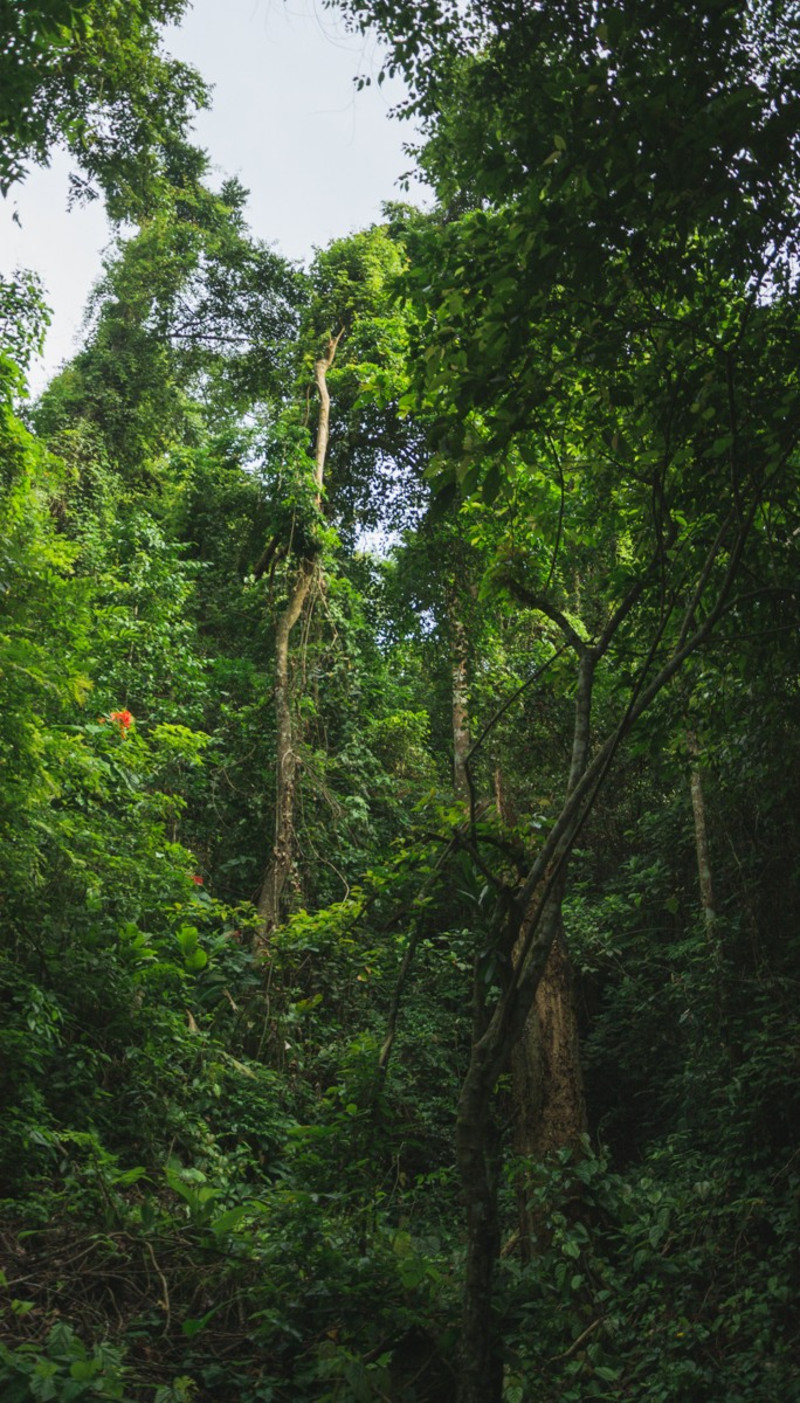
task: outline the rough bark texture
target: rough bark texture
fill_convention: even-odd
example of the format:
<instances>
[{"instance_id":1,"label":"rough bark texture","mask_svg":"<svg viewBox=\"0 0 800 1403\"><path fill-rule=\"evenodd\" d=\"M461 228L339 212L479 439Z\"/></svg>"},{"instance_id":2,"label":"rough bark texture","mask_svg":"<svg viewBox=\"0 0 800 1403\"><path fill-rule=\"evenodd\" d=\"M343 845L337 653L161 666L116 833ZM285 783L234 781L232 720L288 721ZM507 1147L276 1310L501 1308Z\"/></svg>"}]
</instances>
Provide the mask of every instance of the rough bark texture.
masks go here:
<instances>
[{"instance_id":1,"label":"rough bark texture","mask_svg":"<svg viewBox=\"0 0 800 1403\"><path fill-rule=\"evenodd\" d=\"M523 1033L513 1050L511 1060L511 1081L514 1124L515 1153L539 1164L563 1149L578 1150L588 1127L580 1053L580 1046L573 972L559 910L556 934ZM518 1178L519 1250L523 1260L529 1260L543 1229L530 1210L530 1177L523 1169Z\"/></svg>"},{"instance_id":2,"label":"rough bark texture","mask_svg":"<svg viewBox=\"0 0 800 1403\"><path fill-rule=\"evenodd\" d=\"M541 1160L563 1148L577 1148L587 1127L572 968L559 918L559 931L551 947L544 973L523 1033L512 1054L512 1090L515 1114L515 1148L518 1153Z\"/></svg>"}]
</instances>

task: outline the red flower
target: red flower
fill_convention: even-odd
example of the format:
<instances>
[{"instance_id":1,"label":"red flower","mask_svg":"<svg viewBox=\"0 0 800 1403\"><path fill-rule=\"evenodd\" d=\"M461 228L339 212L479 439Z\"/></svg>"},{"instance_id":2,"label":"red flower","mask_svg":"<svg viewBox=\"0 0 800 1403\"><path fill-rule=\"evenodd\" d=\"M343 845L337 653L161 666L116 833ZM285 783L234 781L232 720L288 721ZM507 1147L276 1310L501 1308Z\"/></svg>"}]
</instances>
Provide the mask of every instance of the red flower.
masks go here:
<instances>
[{"instance_id":1,"label":"red flower","mask_svg":"<svg viewBox=\"0 0 800 1403\"><path fill-rule=\"evenodd\" d=\"M129 710L125 709L124 710L112 711L110 715L110 719L117 722L122 734L126 733L133 721L133 717Z\"/></svg>"},{"instance_id":2,"label":"red flower","mask_svg":"<svg viewBox=\"0 0 800 1403\"><path fill-rule=\"evenodd\" d=\"M204 880L202 876L193 873L191 879L195 885L204 885Z\"/></svg>"}]
</instances>

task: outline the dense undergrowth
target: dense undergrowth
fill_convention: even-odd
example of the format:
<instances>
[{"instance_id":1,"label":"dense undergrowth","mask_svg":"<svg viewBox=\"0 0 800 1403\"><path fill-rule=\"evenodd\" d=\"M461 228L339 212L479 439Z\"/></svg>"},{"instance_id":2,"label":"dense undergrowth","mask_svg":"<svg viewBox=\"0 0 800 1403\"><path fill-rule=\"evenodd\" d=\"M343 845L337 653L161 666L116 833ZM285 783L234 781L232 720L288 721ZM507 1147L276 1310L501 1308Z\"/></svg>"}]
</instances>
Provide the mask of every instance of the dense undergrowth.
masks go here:
<instances>
[{"instance_id":1,"label":"dense undergrowth","mask_svg":"<svg viewBox=\"0 0 800 1403\"><path fill-rule=\"evenodd\" d=\"M468 1036L458 1002L457 932L425 942L389 1074L380 1081L375 1068L399 946L364 927L361 897L314 918L298 915L265 956L253 956L247 912L225 912L197 887L172 915L180 924L160 940L127 926L102 958L83 949L4 961L3 1059L11 1084L4 1089L2 1371L4 1398L16 1399L229 1400L430 1400L454 1397L463 1243L451 1145L451 1113ZM588 1087L603 1116L583 1150L543 1167L508 1158L502 1195L504 1238L495 1306L502 1321L507 1399L762 1400L798 1397L797 1278L796 1028L787 979L696 959L655 1017L673 950L643 951L635 980L617 975L609 938L622 939L625 909L641 921L641 891L654 891L653 871L634 867L615 881L616 895L595 903L595 938L583 950L587 994L596 1004L585 1037ZM520 1179L536 1224L536 1242L523 1252L516 1229ZM712 1015L721 983L729 1011L724 1044ZM646 1116L636 1114L639 1079L647 1086ZM585 889L572 916L587 915Z\"/></svg>"}]
</instances>

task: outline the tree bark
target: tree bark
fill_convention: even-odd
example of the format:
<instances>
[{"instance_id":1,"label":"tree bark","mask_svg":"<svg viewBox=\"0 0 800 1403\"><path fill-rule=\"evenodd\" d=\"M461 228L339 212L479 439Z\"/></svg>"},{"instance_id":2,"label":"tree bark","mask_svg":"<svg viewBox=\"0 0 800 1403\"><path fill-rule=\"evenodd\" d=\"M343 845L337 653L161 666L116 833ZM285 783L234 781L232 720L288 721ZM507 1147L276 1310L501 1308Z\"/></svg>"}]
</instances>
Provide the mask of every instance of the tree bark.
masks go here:
<instances>
[{"instance_id":1,"label":"tree bark","mask_svg":"<svg viewBox=\"0 0 800 1403\"><path fill-rule=\"evenodd\" d=\"M453 740L453 781L456 798L466 804L470 799L469 787L468 764L471 747L471 736L469 718L468 653L466 630L462 621L451 611L452 716Z\"/></svg>"},{"instance_id":2,"label":"tree bark","mask_svg":"<svg viewBox=\"0 0 800 1403\"><path fill-rule=\"evenodd\" d=\"M559 901L556 932L541 981L520 1038L511 1054L511 1088L514 1153L539 1162L563 1148L577 1149L588 1128L582 1071L573 972L566 940ZM519 1212L519 1243L522 1257L529 1259L536 1228L528 1209L529 1177L523 1171L518 1182ZM512 821L501 769L494 771L495 805L502 823ZM519 958L519 941L514 958Z\"/></svg>"},{"instance_id":3,"label":"tree bark","mask_svg":"<svg viewBox=\"0 0 800 1403\"><path fill-rule=\"evenodd\" d=\"M543 975L521 1037L511 1054L511 1091L514 1123L513 1136L515 1154L539 1164L566 1148L577 1152L588 1125L585 1100L573 972L563 928L559 903L556 930ZM529 1209L531 1173L522 1165L517 1182L519 1248L522 1260L530 1260L542 1228Z\"/></svg>"},{"instance_id":4,"label":"tree bark","mask_svg":"<svg viewBox=\"0 0 800 1403\"><path fill-rule=\"evenodd\" d=\"M301 614L316 574L315 562L303 560L289 601L277 624L275 646L276 763L275 832L272 854L262 885L257 907L261 940L280 923L284 888L292 868L294 857L294 818L297 763L292 709L289 658L290 634Z\"/></svg>"},{"instance_id":5,"label":"tree bark","mask_svg":"<svg viewBox=\"0 0 800 1403\"><path fill-rule=\"evenodd\" d=\"M716 916L705 801L699 745L693 732L687 732L687 744L691 761L690 784L700 898L707 937L712 944L716 945Z\"/></svg>"},{"instance_id":6,"label":"tree bark","mask_svg":"<svg viewBox=\"0 0 800 1403\"><path fill-rule=\"evenodd\" d=\"M580 644L572 751L561 833L553 832L547 845L551 856L538 881L532 881L523 903L506 894L499 901L495 924L497 946L515 957L509 987L502 992L490 1016L483 1013L485 996L477 968L473 988L476 1011L475 1031L468 1070L462 1085L456 1127L456 1156L467 1220L467 1258L462 1324L458 1403L501 1403L502 1369L496 1343L491 1305L494 1272L499 1246L497 1198L497 1136L491 1111L498 1077L509 1068L515 1047L522 1036L555 941L561 929L561 903L566 873L565 865L580 823L579 809L572 803L588 767L592 691L596 658L594 650Z\"/></svg>"},{"instance_id":7,"label":"tree bark","mask_svg":"<svg viewBox=\"0 0 800 1403\"><path fill-rule=\"evenodd\" d=\"M563 926L562 907L565 874L559 875L548 898L547 920L553 931L547 959L522 1035L511 1053L512 1094L515 1110L515 1149L518 1154L540 1160L565 1148L577 1148L587 1128L573 973ZM594 660L589 649L582 649L580 659L571 763L565 799L569 799L585 772L588 762ZM524 1251L529 1244L531 1224L525 1203L525 1185L521 1186L520 1228ZM515 962L521 958L519 942L514 954Z\"/></svg>"},{"instance_id":8,"label":"tree bark","mask_svg":"<svg viewBox=\"0 0 800 1403\"><path fill-rule=\"evenodd\" d=\"M492 1318L492 1288L499 1247L499 1221L497 1195L498 1139L491 1103L495 1080L491 1044L477 1027L470 1063L461 1091L456 1126L456 1155L466 1213L467 1246L457 1403L499 1403L502 1393L502 1364L496 1344ZM476 1008L483 1009L478 970L474 987Z\"/></svg>"},{"instance_id":9,"label":"tree bark","mask_svg":"<svg viewBox=\"0 0 800 1403\"><path fill-rule=\"evenodd\" d=\"M587 1128L587 1120L580 1057L573 974L559 911L556 933L525 1029L512 1054L512 1096L514 1105L515 1149L517 1153L540 1161L564 1148L577 1149Z\"/></svg>"},{"instance_id":10,"label":"tree bark","mask_svg":"<svg viewBox=\"0 0 800 1403\"><path fill-rule=\"evenodd\" d=\"M294 863L294 816L298 761L291 693L290 658L291 633L300 617L319 573L316 557L307 556L300 561L286 607L277 621L275 643L276 770L275 807L275 833L272 852L262 884L257 905L259 920L259 944L263 945L269 933L282 920L284 891ZM329 438L330 416L330 396L327 384L327 373L333 363L342 332L329 339L325 352L315 362L314 373L319 403L314 459L315 507L321 511L324 474Z\"/></svg>"}]
</instances>

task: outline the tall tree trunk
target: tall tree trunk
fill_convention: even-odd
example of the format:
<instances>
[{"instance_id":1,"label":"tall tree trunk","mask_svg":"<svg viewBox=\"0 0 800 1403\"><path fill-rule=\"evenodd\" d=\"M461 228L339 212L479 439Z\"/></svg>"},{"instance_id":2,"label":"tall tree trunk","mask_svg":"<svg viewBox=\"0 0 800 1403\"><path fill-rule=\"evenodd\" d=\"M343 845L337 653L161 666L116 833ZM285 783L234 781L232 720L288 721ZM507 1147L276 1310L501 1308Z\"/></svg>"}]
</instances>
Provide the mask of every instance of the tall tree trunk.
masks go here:
<instances>
[{"instance_id":1,"label":"tall tree trunk","mask_svg":"<svg viewBox=\"0 0 800 1403\"><path fill-rule=\"evenodd\" d=\"M712 872L700 752L696 735L690 731L687 735L687 745L691 762L690 783L700 898L707 937L712 945L716 946L716 918Z\"/></svg>"},{"instance_id":2,"label":"tall tree trunk","mask_svg":"<svg viewBox=\"0 0 800 1403\"><path fill-rule=\"evenodd\" d=\"M300 561L287 604L276 625L275 652L276 757L275 830L273 848L258 900L259 939L262 944L271 930L279 924L283 913L283 894L294 863L294 819L297 773L297 751L291 693L290 658L291 633L300 617L317 578L318 564L315 557L306 557ZM324 353L315 363L314 373L319 402L314 461L315 504L320 511L330 427L330 396L327 385L327 373L334 360L342 332L331 338Z\"/></svg>"},{"instance_id":3,"label":"tall tree trunk","mask_svg":"<svg viewBox=\"0 0 800 1403\"><path fill-rule=\"evenodd\" d=\"M522 1034L511 1055L511 1091L515 1153L538 1162L564 1148L577 1148L588 1127L581 1062L574 977L561 916L561 904L558 900L556 931L542 978ZM519 1180L519 1243L523 1258L529 1258L535 1227L528 1209L529 1179L523 1172ZM502 771L498 766L494 773L495 805L502 823L512 822ZM515 959L520 958L518 941Z\"/></svg>"},{"instance_id":4,"label":"tall tree trunk","mask_svg":"<svg viewBox=\"0 0 800 1403\"><path fill-rule=\"evenodd\" d=\"M524 1032L512 1053L512 1093L515 1111L515 1148L517 1153L540 1160L565 1148L577 1148L587 1125L574 990L574 979L559 909L556 933Z\"/></svg>"},{"instance_id":5,"label":"tall tree trunk","mask_svg":"<svg viewBox=\"0 0 800 1403\"><path fill-rule=\"evenodd\" d=\"M566 941L559 900L554 918L556 929L546 965L521 1036L511 1055L511 1089L514 1123L513 1134L515 1154L539 1164L563 1149L577 1150L588 1126L585 1100L573 972ZM517 1182L519 1248L523 1260L530 1260L542 1228L530 1212L530 1175L523 1166Z\"/></svg>"},{"instance_id":6,"label":"tall tree trunk","mask_svg":"<svg viewBox=\"0 0 800 1403\"><path fill-rule=\"evenodd\" d=\"M487 1039L481 975L476 965L473 987L474 1009L473 1045L470 1065L460 1093L456 1127L456 1156L466 1214L467 1245L457 1403L499 1403L502 1392L502 1363L496 1344L492 1320L492 1287L500 1243L497 1186L499 1148L497 1127L492 1114L493 1077L493 1049Z\"/></svg>"},{"instance_id":7,"label":"tall tree trunk","mask_svg":"<svg viewBox=\"0 0 800 1403\"><path fill-rule=\"evenodd\" d=\"M587 1129L587 1121L573 974L562 918L564 876L558 876L547 899L547 923L553 928L548 957L521 1035L511 1053L511 1083L514 1114L514 1152L539 1162L565 1148L576 1149ZM594 662L588 650L582 655L579 672L571 765L565 797L567 801L585 772L589 753L589 728ZM528 1208L529 1184L523 1172L518 1185L520 1242L523 1256L530 1255L535 1227ZM519 941L513 955L515 963L522 957Z\"/></svg>"},{"instance_id":8,"label":"tall tree trunk","mask_svg":"<svg viewBox=\"0 0 800 1403\"><path fill-rule=\"evenodd\" d=\"M712 635L734 587L756 510L754 501L744 517L729 511L704 561L673 648L652 672L660 633L654 640L638 681L613 728L589 761L589 729L594 669L645 591L645 577L635 583L610 618L594 646L581 641L567 618L546 599L538 598L514 581L515 592L526 603L555 621L580 660L571 764L565 801L522 882L512 888L498 883L492 940L499 954L510 959L516 946L519 954L508 981L485 1018L485 1031L476 1030L459 1099L456 1132L456 1157L467 1215L467 1255L458 1403L501 1403L502 1387L491 1306L494 1267L490 1247L497 1239L497 1142L492 1129L492 1104L498 1079L508 1068L514 1047L522 1033L560 923L560 884L565 881L569 856L601 788L608 778L618 748L683 665ZM695 615L724 546L727 557L722 577L698 624ZM485 1003L490 993L477 977L472 987Z\"/></svg>"},{"instance_id":9,"label":"tall tree trunk","mask_svg":"<svg viewBox=\"0 0 800 1403\"><path fill-rule=\"evenodd\" d=\"M513 803L509 798L504 771L498 762L494 767L492 775L495 811L501 823L512 828L516 822L516 815Z\"/></svg>"},{"instance_id":10,"label":"tall tree trunk","mask_svg":"<svg viewBox=\"0 0 800 1403\"><path fill-rule=\"evenodd\" d=\"M514 899L500 901L496 924L498 946L516 954L510 987L500 997L490 1017L482 1014L485 995L477 971L473 987L477 1011L470 1062L461 1090L456 1126L456 1155L467 1219L467 1259L463 1308L458 1403L501 1403L502 1372L492 1317L492 1288L498 1249L497 1172L498 1147L492 1112L495 1086L500 1075L508 1069L531 1012L553 946L561 930L561 904L566 874L565 866L578 825L577 808L557 836L553 834L548 844L550 860L541 870L539 881L531 881L522 906ZM570 813L570 802L585 774L588 762L592 692L596 654L581 644L572 750L564 813Z\"/></svg>"},{"instance_id":11,"label":"tall tree trunk","mask_svg":"<svg viewBox=\"0 0 800 1403\"><path fill-rule=\"evenodd\" d=\"M316 574L314 561L303 560L287 605L277 623L275 643L276 768L275 814L275 834L272 852L261 890L257 906L262 940L280 922L283 892L294 862L294 818L297 763L291 697L289 654L290 634L301 614Z\"/></svg>"},{"instance_id":12,"label":"tall tree trunk","mask_svg":"<svg viewBox=\"0 0 800 1403\"><path fill-rule=\"evenodd\" d=\"M466 1213L467 1245L457 1403L502 1403L502 1365L492 1307L494 1275L499 1251L499 1224L497 1194L500 1159L499 1136L493 1113L496 1082L509 1065L509 1053L523 1029L525 1012L546 963L548 949L555 936L555 906L548 904L537 915L537 927L527 963L528 989L518 1000L501 1000L488 1021L485 1031L473 1041L469 1065L460 1093L456 1129L456 1156ZM511 910L507 917L515 938L525 940L527 933ZM481 976L477 973L474 988L476 1003L483 997Z\"/></svg>"},{"instance_id":13,"label":"tall tree trunk","mask_svg":"<svg viewBox=\"0 0 800 1403\"><path fill-rule=\"evenodd\" d=\"M467 768L471 744L469 713L468 668L468 649L466 629L462 620L456 616L455 611L451 609L452 718L453 738L453 782L456 798L466 804L469 800L469 781Z\"/></svg>"}]
</instances>

